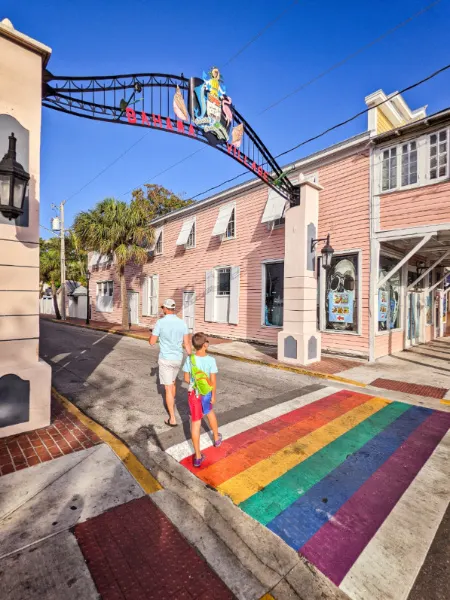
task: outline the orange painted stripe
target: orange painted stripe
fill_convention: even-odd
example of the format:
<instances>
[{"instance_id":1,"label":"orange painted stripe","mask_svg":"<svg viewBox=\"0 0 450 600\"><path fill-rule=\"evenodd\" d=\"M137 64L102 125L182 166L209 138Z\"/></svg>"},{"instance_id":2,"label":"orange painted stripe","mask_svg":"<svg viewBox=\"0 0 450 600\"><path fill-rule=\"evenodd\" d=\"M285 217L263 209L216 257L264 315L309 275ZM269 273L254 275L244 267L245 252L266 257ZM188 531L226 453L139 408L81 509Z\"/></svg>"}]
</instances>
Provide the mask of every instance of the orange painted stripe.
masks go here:
<instances>
[{"instance_id":1,"label":"orange painted stripe","mask_svg":"<svg viewBox=\"0 0 450 600\"><path fill-rule=\"evenodd\" d=\"M356 407L365 403L374 397L366 394L355 393L350 396L329 407L277 432L258 441L211 465L205 469L195 474L205 482L216 487L282 449L286 446L337 418Z\"/></svg>"}]
</instances>

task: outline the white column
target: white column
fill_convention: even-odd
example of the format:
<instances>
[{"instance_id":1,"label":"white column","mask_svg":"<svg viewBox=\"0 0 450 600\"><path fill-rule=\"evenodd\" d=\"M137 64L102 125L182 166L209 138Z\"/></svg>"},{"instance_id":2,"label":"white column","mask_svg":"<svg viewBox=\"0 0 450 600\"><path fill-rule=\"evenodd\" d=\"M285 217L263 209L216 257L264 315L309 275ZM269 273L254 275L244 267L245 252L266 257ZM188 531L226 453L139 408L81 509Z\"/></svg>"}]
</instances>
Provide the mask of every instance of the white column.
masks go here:
<instances>
[{"instance_id":1,"label":"white column","mask_svg":"<svg viewBox=\"0 0 450 600\"><path fill-rule=\"evenodd\" d=\"M317 328L317 274L315 252L311 252L311 239L318 239L319 193L323 188L317 184L309 181L300 181L300 205L289 208L286 213L285 232L284 291L284 306L283 329L278 336L278 360L298 365L305 365L321 360L321 336Z\"/></svg>"},{"instance_id":2,"label":"white column","mask_svg":"<svg viewBox=\"0 0 450 600\"><path fill-rule=\"evenodd\" d=\"M51 52L49 48L15 30L10 21L4 19L0 25L0 161L6 150L9 136L13 131L17 139L17 159L30 175L25 218L9 221L0 215L0 433L0 438L49 425L50 420L51 372L50 366L39 358L38 350L39 340L39 196L42 72Z\"/></svg>"}]
</instances>

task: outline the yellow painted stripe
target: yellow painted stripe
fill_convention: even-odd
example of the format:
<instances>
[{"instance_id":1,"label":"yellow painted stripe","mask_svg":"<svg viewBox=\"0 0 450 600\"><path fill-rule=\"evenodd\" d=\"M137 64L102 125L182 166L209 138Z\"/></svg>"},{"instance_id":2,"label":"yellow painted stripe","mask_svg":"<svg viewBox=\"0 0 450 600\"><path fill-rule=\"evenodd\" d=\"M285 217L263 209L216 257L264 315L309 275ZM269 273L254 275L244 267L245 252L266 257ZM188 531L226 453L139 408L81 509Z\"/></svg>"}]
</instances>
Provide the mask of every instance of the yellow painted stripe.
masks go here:
<instances>
[{"instance_id":1,"label":"yellow painted stripe","mask_svg":"<svg viewBox=\"0 0 450 600\"><path fill-rule=\"evenodd\" d=\"M228 496L238 505L279 477L314 454L352 428L390 403L387 399L376 397L353 409L277 452L223 483L217 488L221 493Z\"/></svg>"},{"instance_id":2,"label":"yellow painted stripe","mask_svg":"<svg viewBox=\"0 0 450 600\"><path fill-rule=\"evenodd\" d=\"M159 483L144 466L123 442L106 429L83 413L66 398L53 387L52 392L54 396L65 408L99 437L103 442L107 444L122 461L127 469L140 485L147 495L163 489Z\"/></svg>"},{"instance_id":3,"label":"yellow painted stripe","mask_svg":"<svg viewBox=\"0 0 450 600\"><path fill-rule=\"evenodd\" d=\"M272 595L268 593L264 595L260 600L275 600L274 596L272 596Z\"/></svg>"},{"instance_id":4,"label":"yellow painted stripe","mask_svg":"<svg viewBox=\"0 0 450 600\"><path fill-rule=\"evenodd\" d=\"M445 405L449 405L450 407L450 400L445 399L441 399L440 402Z\"/></svg>"}]
</instances>

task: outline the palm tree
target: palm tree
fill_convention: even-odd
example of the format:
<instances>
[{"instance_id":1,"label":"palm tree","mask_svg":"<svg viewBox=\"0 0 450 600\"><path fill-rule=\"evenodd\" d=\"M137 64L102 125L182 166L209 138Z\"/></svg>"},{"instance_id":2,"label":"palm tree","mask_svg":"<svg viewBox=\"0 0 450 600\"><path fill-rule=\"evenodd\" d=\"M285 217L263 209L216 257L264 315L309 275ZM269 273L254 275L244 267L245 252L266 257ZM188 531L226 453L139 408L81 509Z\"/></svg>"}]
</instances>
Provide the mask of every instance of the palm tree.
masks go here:
<instances>
[{"instance_id":1,"label":"palm tree","mask_svg":"<svg viewBox=\"0 0 450 600\"><path fill-rule=\"evenodd\" d=\"M56 318L60 320L61 316L57 300L57 289L60 285L60 244L59 240L55 238L47 240L40 239L40 271L41 291L43 291L43 285L46 283L50 283L51 288L55 314Z\"/></svg>"},{"instance_id":2,"label":"palm tree","mask_svg":"<svg viewBox=\"0 0 450 600\"><path fill-rule=\"evenodd\" d=\"M126 263L145 264L148 259L147 248L153 240L153 231L149 225L149 212L148 207L143 201L133 200L130 204L111 198L107 198L96 205L93 209L79 213L75 219L73 229L81 245L88 251L95 251L113 258L119 272L121 291L122 317L122 325L124 329L129 327L128 301L125 274Z\"/></svg>"}]
</instances>

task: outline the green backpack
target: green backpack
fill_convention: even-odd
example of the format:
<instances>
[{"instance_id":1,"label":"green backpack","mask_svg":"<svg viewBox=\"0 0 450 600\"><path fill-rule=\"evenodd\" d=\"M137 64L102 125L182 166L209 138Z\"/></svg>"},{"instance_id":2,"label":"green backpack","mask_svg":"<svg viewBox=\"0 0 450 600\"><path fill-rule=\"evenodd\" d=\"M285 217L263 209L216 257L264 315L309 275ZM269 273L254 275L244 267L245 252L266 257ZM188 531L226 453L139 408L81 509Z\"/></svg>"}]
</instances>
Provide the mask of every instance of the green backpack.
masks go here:
<instances>
[{"instance_id":1,"label":"green backpack","mask_svg":"<svg viewBox=\"0 0 450 600\"><path fill-rule=\"evenodd\" d=\"M206 373L197 367L195 356L195 354L190 355L191 369L192 376L194 380L193 386L196 391L200 395L204 396L211 392L213 388Z\"/></svg>"}]
</instances>

